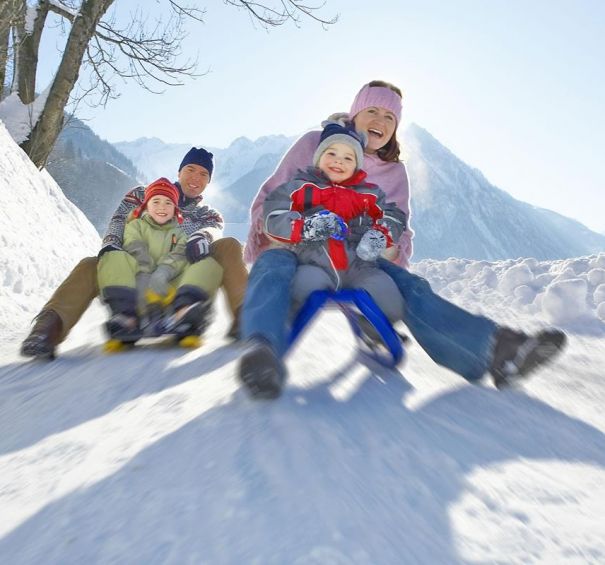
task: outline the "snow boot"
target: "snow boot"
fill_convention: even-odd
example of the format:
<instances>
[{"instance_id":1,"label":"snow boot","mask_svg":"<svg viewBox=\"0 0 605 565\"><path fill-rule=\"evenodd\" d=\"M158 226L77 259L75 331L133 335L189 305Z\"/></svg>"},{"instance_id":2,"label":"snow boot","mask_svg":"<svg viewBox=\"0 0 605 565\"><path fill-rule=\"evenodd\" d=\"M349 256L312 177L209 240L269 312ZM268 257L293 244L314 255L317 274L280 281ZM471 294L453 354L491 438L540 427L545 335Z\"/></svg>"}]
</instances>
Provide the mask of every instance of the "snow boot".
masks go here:
<instances>
[{"instance_id":1,"label":"snow boot","mask_svg":"<svg viewBox=\"0 0 605 565\"><path fill-rule=\"evenodd\" d=\"M238 341L241 339L240 326L240 309L238 309L234 315L233 321L228 331L225 336L228 339L234 341Z\"/></svg>"},{"instance_id":2,"label":"snow boot","mask_svg":"<svg viewBox=\"0 0 605 565\"><path fill-rule=\"evenodd\" d=\"M285 366L275 353L268 341L261 337L254 336L247 341L245 352L241 359L239 369L238 378L247 388L252 397L258 399L274 399L279 396L286 376Z\"/></svg>"},{"instance_id":3,"label":"snow boot","mask_svg":"<svg viewBox=\"0 0 605 565\"><path fill-rule=\"evenodd\" d=\"M210 300L199 301L179 309L176 313L168 317L164 321L164 333L169 333L174 334L179 341L185 338L194 336L199 337L206 331L211 319L211 306L212 304Z\"/></svg>"},{"instance_id":4,"label":"snow boot","mask_svg":"<svg viewBox=\"0 0 605 565\"><path fill-rule=\"evenodd\" d=\"M142 332L145 337L156 337L161 336L164 332L165 321L163 316L164 314L162 306L158 303L154 303L152 304L147 304L144 312L141 318L141 328Z\"/></svg>"},{"instance_id":5,"label":"snow boot","mask_svg":"<svg viewBox=\"0 0 605 565\"><path fill-rule=\"evenodd\" d=\"M112 341L119 341L123 343L133 343L137 341L141 338L141 334L137 318L125 314L119 313L113 315L105 324L106 330Z\"/></svg>"},{"instance_id":6,"label":"snow boot","mask_svg":"<svg viewBox=\"0 0 605 565\"><path fill-rule=\"evenodd\" d=\"M508 328L502 328L497 332L493 358L490 370L495 385L499 390L516 384L536 368L549 362L557 356L565 345L567 337L564 333L556 329L544 330L533 336L514 331Z\"/></svg>"},{"instance_id":7,"label":"snow boot","mask_svg":"<svg viewBox=\"0 0 605 565\"><path fill-rule=\"evenodd\" d=\"M35 319L34 325L30 333L22 343L20 351L21 355L42 360L44 359L51 360L55 359L55 350L59 343L63 324L59 315L54 310L42 310Z\"/></svg>"}]
</instances>

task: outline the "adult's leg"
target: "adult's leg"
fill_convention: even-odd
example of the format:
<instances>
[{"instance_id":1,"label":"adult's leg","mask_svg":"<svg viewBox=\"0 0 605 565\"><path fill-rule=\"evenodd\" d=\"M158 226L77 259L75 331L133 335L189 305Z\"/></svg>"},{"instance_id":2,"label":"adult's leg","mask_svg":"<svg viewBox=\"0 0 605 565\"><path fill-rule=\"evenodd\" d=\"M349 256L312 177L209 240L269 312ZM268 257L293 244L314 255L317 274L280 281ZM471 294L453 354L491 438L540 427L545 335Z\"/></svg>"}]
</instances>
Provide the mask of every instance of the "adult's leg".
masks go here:
<instances>
[{"instance_id":1,"label":"adult's leg","mask_svg":"<svg viewBox=\"0 0 605 565\"><path fill-rule=\"evenodd\" d=\"M241 331L243 340L255 336L259 336L267 340L278 355L283 355L287 346L286 334L287 330L287 322L291 304L291 284L297 268L297 258L294 253L286 249L272 249L264 252L258 257L251 270L245 295L241 317Z\"/></svg>"},{"instance_id":2,"label":"adult's leg","mask_svg":"<svg viewBox=\"0 0 605 565\"><path fill-rule=\"evenodd\" d=\"M234 318L237 318L244 300L248 278L248 272L243 261L243 249L241 244L237 239L230 237L226 237L217 240L211 244L210 252L213 258L219 263L223 270L222 286L224 290L229 308Z\"/></svg>"},{"instance_id":3,"label":"adult's leg","mask_svg":"<svg viewBox=\"0 0 605 565\"><path fill-rule=\"evenodd\" d=\"M498 327L495 322L485 317L472 314L444 299L434 292L426 280L384 259L379 259L378 266L393 279L404 299L404 313L403 320L416 340L435 362L459 374L470 381L479 379L490 369L496 334Z\"/></svg>"},{"instance_id":4,"label":"adult's leg","mask_svg":"<svg viewBox=\"0 0 605 565\"><path fill-rule=\"evenodd\" d=\"M97 278L97 257L89 257L80 261L54 293L49 300L35 318L31 331L22 343L21 348L21 354L28 357L35 357L41 359L50 359L54 358L56 348L66 337L71 329L77 322L93 300L98 295Z\"/></svg>"},{"instance_id":5,"label":"adult's leg","mask_svg":"<svg viewBox=\"0 0 605 565\"><path fill-rule=\"evenodd\" d=\"M62 324L62 330L59 337L59 343L62 342L87 309L94 298L98 296L97 273L97 257L88 257L81 260L57 289L42 309L41 313L45 311L53 311L60 317Z\"/></svg>"}]
</instances>

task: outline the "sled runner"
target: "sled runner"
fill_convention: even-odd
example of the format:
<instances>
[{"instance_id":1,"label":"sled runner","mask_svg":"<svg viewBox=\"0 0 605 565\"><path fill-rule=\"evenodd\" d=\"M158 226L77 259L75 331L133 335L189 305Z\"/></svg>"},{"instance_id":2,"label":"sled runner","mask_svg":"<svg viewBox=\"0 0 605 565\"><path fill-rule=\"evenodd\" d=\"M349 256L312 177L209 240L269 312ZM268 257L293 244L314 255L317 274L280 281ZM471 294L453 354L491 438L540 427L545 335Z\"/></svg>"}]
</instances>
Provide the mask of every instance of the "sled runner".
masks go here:
<instances>
[{"instance_id":1,"label":"sled runner","mask_svg":"<svg viewBox=\"0 0 605 565\"><path fill-rule=\"evenodd\" d=\"M395 330L385 315L379 308L368 292L362 289L344 289L336 291L319 290L312 292L294 320L289 338L288 347L291 347L314 316L327 302L333 302L343 311L359 344L361 352L385 367L392 368L400 364L404 357L403 338Z\"/></svg>"},{"instance_id":2,"label":"sled runner","mask_svg":"<svg viewBox=\"0 0 605 565\"><path fill-rule=\"evenodd\" d=\"M113 317L105 325L110 338L104 345L104 351L110 353L117 352L132 348L138 342L143 339L163 343L176 343L183 348L198 348L202 343L201 334L208 323L209 303L198 302L189 306L185 314L177 320L170 316L166 317L161 317L161 311L157 311L157 316L145 316L141 327L135 331L129 330L121 332L119 326L112 326Z\"/></svg>"},{"instance_id":3,"label":"sled runner","mask_svg":"<svg viewBox=\"0 0 605 565\"><path fill-rule=\"evenodd\" d=\"M179 339L174 335L166 334L159 336L153 336L151 337L141 333L139 338L130 338L128 341L115 338L108 339L103 346L104 353L116 353L129 350L133 348L143 340L145 340L145 345L151 343L161 345L177 345L182 348L193 349L200 347L203 342L202 337L193 335L184 337Z\"/></svg>"}]
</instances>

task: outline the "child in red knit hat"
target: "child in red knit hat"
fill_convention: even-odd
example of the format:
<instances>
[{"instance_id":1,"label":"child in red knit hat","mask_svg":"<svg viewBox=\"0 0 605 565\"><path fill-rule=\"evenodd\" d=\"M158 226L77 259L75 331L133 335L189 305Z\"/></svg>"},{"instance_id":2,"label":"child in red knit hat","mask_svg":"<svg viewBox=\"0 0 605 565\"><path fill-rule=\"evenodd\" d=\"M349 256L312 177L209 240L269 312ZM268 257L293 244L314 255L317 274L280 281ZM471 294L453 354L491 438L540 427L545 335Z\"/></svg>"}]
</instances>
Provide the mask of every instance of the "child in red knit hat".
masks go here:
<instances>
[{"instance_id":1,"label":"child in red knit hat","mask_svg":"<svg viewBox=\"0 0 605 565\"><path fill-rule=\"evenodd\" d=\"M180 194L178 188L166 178L160 178L149 185L145 190L144 202L132 212L132 218L125 226L123 244L123 250L104 254L99 260L98 271L99 290L103 301L109 305L112 315L106 326L111 338L124 342L135 342L145 329L156 331L149 324L157 325L162 314L162 305L170 304L177 313L173 317L179 320L195 305L209 300L207 295L201 288L191 288L191 284L180 287L181 277L188 265L185 253L187 238L180 226L183 220L178 207ZM213 272L218 265L209 257L207 264L210 276L214 276Z\"/></svg>"}]
</instances>

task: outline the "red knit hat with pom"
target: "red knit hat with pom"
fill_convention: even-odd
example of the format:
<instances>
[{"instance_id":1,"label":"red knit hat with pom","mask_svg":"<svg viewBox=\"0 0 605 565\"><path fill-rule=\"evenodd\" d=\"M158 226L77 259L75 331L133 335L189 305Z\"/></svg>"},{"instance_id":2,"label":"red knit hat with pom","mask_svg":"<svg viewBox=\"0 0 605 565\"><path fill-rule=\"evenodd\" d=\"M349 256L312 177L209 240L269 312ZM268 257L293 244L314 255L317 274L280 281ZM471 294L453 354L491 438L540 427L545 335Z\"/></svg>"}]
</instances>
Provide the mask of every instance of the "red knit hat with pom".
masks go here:
<instances>
[{"instance_id":1,"label":"red knit hat with pom","mask_svg":"<svg viewBox=\"0 0 605 565\"><path fill-rule=\"evenodd\" d=\"M167 178L161 177L150 184L146 187L144 199L143 203L133 212L133 216L137 218L140 216L146 207L149 200L155 196L163 196L168 198L175 204L175 216L179 224L183 223L183 218L179 209L178 206L180 195L178 188L171 182Z\"/></svg>"}]
</instances>

